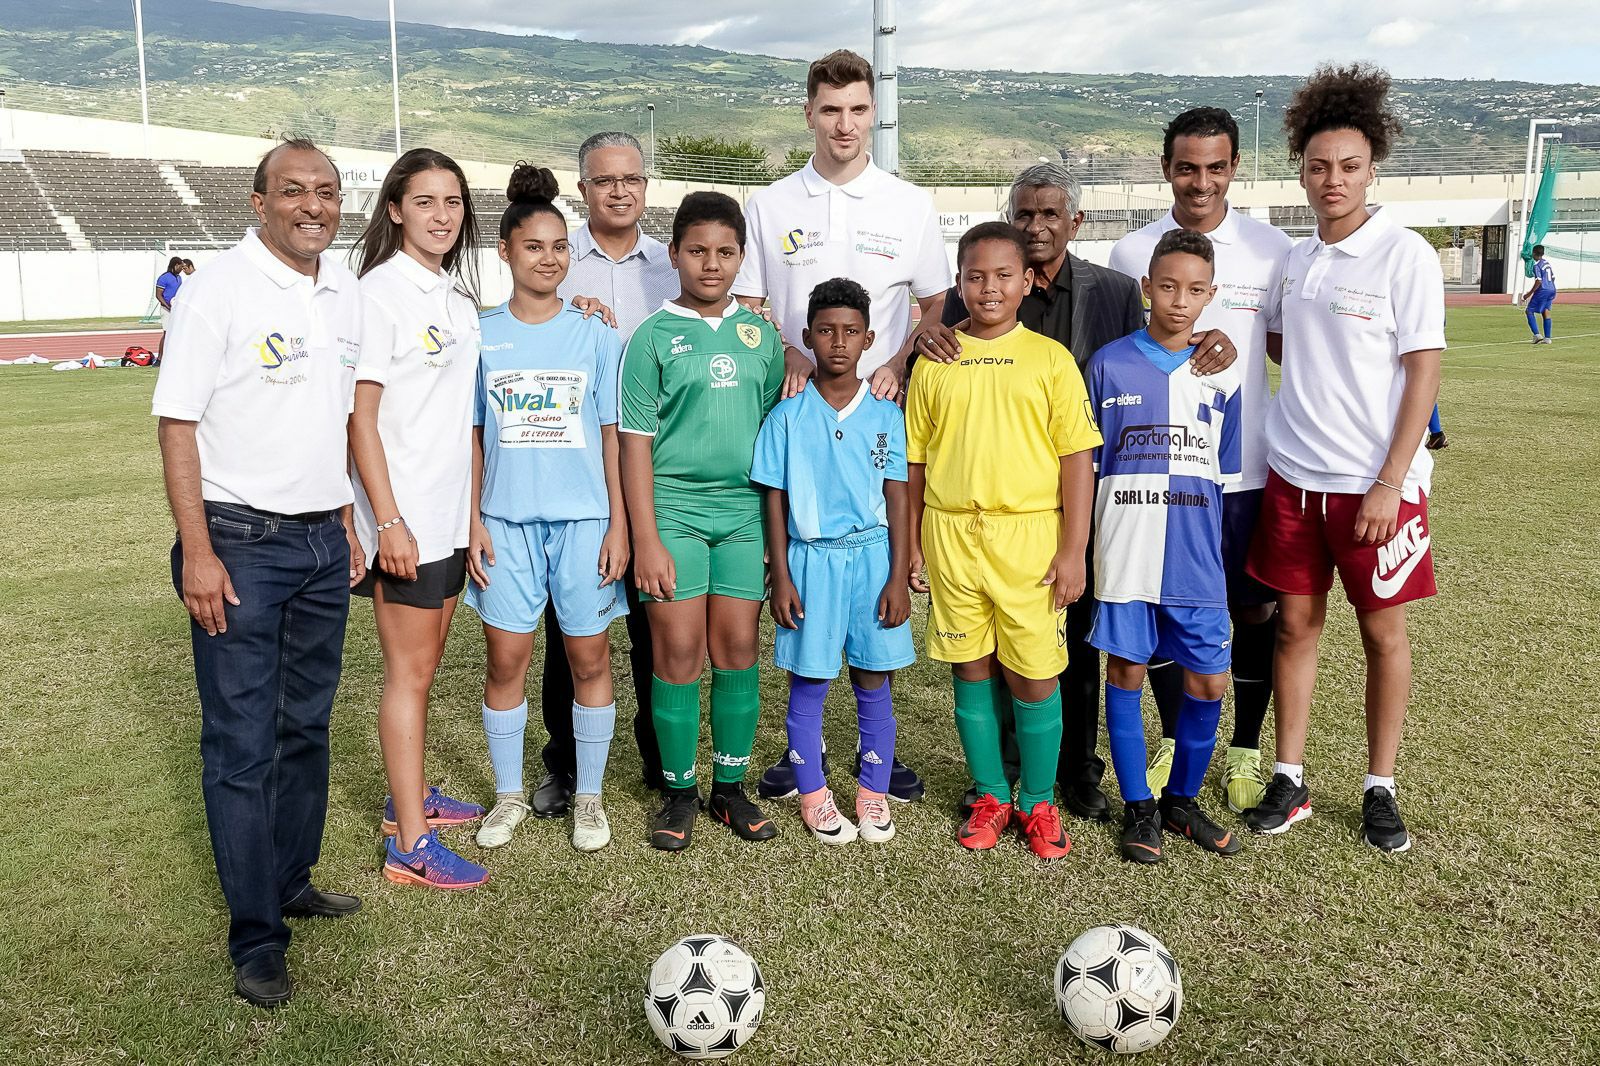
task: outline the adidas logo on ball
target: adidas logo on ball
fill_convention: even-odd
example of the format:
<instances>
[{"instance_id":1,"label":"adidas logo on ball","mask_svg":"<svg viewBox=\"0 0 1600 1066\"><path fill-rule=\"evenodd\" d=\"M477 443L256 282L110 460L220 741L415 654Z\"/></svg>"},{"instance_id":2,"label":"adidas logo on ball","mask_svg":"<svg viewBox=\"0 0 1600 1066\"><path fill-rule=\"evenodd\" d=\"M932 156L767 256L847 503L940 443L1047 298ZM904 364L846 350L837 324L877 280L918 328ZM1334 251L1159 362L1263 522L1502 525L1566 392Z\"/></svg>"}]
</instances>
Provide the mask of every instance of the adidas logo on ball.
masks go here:
<instances>
[{"instance_id":1,"label":"adidas logo on ball","mask_svg":"<svg viewBox=\"0 0 1600 1066\"><path fill-rule=\"evenodd\" d=\"M696 1014L685 1026L686 1029L693 1031L700 1031L712 1029L714 1026L712 1022L702 1010Z\"/></svg>"}]
</instances>

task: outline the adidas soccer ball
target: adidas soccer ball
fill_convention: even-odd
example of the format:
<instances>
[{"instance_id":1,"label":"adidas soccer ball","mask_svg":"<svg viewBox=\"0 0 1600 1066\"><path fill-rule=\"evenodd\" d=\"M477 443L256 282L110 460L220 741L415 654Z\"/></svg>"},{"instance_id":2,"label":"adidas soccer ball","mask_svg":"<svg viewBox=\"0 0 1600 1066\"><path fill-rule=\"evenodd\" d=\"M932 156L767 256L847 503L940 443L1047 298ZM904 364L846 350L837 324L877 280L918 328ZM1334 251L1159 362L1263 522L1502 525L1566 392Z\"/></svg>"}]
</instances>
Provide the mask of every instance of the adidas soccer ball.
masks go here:
<instances>
[{"instance_id":1,"label":"adidas soccer ball","mask_svg":"<svg viewBox=\"0 0 1600 1066\"><path fill-rule=\"evenodd\" d=\"M690 1059L715 1059L727 1056L745 1043L761 1024L765 1001L764 981L757 963L734 943L720 936L707 934L687 936L662 953L650 970L645 989L645 1013L656 1036L673 1052Z\"/></svg>"},{"instance_id":2,"label":"adidas soccer ball","mask_svg":"<svg viewBox=\"0 0 1600 1066\"><path fill-rule=\"evenodd\" d=\"M1176 1024L1182 1005L1181 977L1175 959L1153 935L1129 925L1111 925L1092 928L1074 940L1056 966L1054 982L1056 1003L1063 1019L1080 1038L1103 1049L1122 1054L1140 1053L1160 1043Z\"/></svg>"}]
</instances>

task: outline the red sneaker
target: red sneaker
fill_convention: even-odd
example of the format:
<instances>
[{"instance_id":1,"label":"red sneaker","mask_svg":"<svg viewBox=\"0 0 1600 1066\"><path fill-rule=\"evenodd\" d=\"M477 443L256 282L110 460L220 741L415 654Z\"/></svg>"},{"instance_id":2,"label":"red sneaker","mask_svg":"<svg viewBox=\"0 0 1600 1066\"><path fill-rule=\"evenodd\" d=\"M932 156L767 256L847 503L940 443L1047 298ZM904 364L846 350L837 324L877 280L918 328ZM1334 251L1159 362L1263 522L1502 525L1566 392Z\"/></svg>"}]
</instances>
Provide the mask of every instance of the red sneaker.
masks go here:
<instances>
[{"instance_id":1,"label":"red sneaker","mask_svg":"<svg viewBox=\"0 0 1600 1066\"><path fill-rule=\"evenodd\" d=\"M1071 841L1062 824L1057 806L1047 802L1041 802L1035 805L1031 814L1020 814L1020 820L1030 848L1035 855L1043 859L1056 859L1066 856L1071 851Z\"/></svg>"},{"instance_id":2,"label":"red sneaker","mask_svg":"<svg viewBox=\"0 0 1600 1066\"><path fill-rule=\"evenodd\" d=\"M1012 820L1014 809L1012 804L999 802L995 797L982 793L978 798L967 821L958 832L958 842L964 847L974 850L985 850L994 848Z\"/></svg>"}]
</instances>

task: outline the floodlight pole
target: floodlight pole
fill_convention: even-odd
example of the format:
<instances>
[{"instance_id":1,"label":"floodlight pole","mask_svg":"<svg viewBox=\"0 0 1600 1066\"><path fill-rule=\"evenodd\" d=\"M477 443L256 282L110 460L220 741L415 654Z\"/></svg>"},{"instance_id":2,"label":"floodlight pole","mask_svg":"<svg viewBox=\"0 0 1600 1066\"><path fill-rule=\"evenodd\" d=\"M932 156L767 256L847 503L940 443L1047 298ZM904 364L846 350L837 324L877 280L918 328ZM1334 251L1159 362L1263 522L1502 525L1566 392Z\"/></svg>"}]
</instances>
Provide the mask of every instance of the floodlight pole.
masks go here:
<instances>
[{"instance_id":1,"label":"floodlight pole","mask_svg":"<svg viewBox=\"0 0 1600 1066\"><path fill-rule=\"evenodd\" d=\"M872 158L877 167L897 175L900 170L897 76L897 63L895 51L895 0L873 0L873 65L877 83L875 91L877 122L873 131Z\"/></svg>"},{"instance_id":2,"label":"floodlight pole","mask_svg":"<svg viewBox=\"0 0 1600 1066\"><path fill-rule=\"evenodd\" d=\"M398 78L398 59L396 17L394 0L389 0L388 11L391 42L391 80L392 86L395 153L397 158L402 153L401 132L400 97Z\"/></svg>"},{"instance_id":3,"label":"floodlight pole","mask_svg":"<svg viewBox=\"0 0 1600 1066\"><path fill-rule=\"evenodd\" d=\"M146 158L151 155L149 130L148 95L142 15L142 0L133 0L140 86L142 134Z\"/></svg>"},{"instance_id":4,"label":"floodlight pole","mask_svg":"<svg viewBox=\"0 0 1600 1066\"><path fill-rule=\"evenodd\" d=\"M1542 125L1557 125L1559 120L1551 119L1530 119L1525 164L1522 197L1522 205L1516 242L1508 248L1508 262L1510 247L1515 247L1519 263L1521 258L1521 249L1526 240L1526 236L1529 228L1528 215L1531 204L1531 186L1535 154L1538 143L1538 127ZM1521 284L1520 278L1516 284L1507 283L1507 287L1513 303L1516 304Z\"/></svg>"},{"instance_id":5,"label":"floodlight pole","mask_svg":"<svg viewBox=\"0 0 1600 1066\"><path fill-rule=\"evenodd\" d=\"M1253 175L1252 184L1258 183L1260 174L1259 165L1261 110L1264 98L1264 90L1257 88L1254 95L1255 113L1255 127L1253 161Z\"/></svg>"},{"instance_id":6,"label":"floodlight pole","mask_svg":"<svg viewBox=\"0 0 1600 1066\"><path fill-rule=\"evenodd\" d=\"M649 117L649 132L650 154L648 176L656 178L656 144L655 121L655 107L654 103L647 103L647 110Z\"/></svg>"}]
</instances>

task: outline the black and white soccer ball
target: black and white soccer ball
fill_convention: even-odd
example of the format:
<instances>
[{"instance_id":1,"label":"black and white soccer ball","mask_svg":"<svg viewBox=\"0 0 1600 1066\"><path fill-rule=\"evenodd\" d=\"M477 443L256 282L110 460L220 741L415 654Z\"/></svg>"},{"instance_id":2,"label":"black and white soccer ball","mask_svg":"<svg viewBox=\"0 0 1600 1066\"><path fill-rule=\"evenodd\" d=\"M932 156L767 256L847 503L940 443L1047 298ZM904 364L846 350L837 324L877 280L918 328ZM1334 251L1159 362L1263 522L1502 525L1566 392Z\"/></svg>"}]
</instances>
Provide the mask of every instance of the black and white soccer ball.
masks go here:
<instances>
[{"instance_id":1,"label":"black and white soccer ball","mask_svg":"<svg viewBox=\"0 0 1600 1066\"><path fill-rule=\"evenodd\" d=\"M1178 963L1155 936L1128 924L1093 927L1074 940L1056 966L1054 981L1055 999L1062 1018L1080 1038L1103 1049L1123 1055L1147 1051L1162 1041L1176 1024L1182 1007L1182 985Z\"/></svg>"},{"instance_id":2,"label":"black and white soccer ball","mask_svg":"<svg viewBox=\"0 0 1600 1066\"><path fill-rule=\"evenodd\" d=\"M645 1014L654 1033L671 1051L690 1059L718 1059L733 1053L753 1035L761 1022L765 1004L765 985L756 961L730 940L715 934L688 935L664 951L651 967L645 990Z\"/></svg>"}]
</instances>

